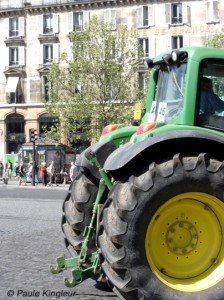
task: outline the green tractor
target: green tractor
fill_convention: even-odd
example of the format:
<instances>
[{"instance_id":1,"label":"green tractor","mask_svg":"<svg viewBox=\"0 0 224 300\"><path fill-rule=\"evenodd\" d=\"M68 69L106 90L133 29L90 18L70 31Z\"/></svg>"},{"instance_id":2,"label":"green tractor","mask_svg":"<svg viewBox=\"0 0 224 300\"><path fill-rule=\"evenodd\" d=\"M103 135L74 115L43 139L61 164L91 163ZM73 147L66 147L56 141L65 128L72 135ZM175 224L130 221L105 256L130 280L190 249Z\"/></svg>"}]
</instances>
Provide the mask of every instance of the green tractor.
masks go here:
<instances>
[{"instance_id":1,"label":"green tractor","mask_svg":"<svg viewBox=\"0 0 224 300\"><path fill-rule=\"evenodd\" d=\"M224 117L224 50L198 47L174 50L158 56L153 60L148 60L144 62L151 70L151 74L144 115L139 126L111 125L104 128L100 141L87 149L79 158L80 171L71 186L63 205L62 229L65 235L65 242L72 258L58 257L56 267L50 266L51 273L58 273L68 268L72 268L72 278L63 280L66 286L73 287L87 278L91 277L110 286L120 299L141 300L224 300Z\"/></svg>"}]
</instances>

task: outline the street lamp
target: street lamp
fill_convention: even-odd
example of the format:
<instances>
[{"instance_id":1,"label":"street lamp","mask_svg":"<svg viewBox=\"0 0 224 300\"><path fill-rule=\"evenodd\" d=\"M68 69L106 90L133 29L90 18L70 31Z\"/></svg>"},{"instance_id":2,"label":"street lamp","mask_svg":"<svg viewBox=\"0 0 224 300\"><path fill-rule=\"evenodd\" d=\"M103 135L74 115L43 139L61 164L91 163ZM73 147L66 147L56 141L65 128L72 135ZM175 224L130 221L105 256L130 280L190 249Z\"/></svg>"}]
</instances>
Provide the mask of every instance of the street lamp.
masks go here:
<instances>
[{"instance_id":1,"label":"street lamp","mask_svg":"<svg viewBox=\"0 0 224 300\"><path fill-rule=\"evenodd\" d=\"M33 160L32 176L32 185L35 186L35 169L36 165L35 156L35 142L37 139L37 131L33 128L32 127L29 131L30 137L30 142L34 143L33 144L33 154L32 152Z\"/></svg>"}]
</instances>

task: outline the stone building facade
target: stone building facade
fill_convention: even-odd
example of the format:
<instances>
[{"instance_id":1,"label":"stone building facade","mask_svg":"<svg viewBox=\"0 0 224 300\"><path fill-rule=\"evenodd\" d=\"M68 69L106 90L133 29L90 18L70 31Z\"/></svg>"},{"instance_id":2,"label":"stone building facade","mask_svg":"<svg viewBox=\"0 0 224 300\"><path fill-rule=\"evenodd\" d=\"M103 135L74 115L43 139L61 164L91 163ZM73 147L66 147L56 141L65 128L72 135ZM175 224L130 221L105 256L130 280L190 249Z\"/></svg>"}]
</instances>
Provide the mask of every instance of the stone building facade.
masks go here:
<instances>
[{"instance_id":1,"label":"stone building facade","mask_svg":"<svg viewBox=\"0 0 224 300\"><path fill-rule=\"evenodd\" d=\"M124 24L131 28L137 28L139 33L139 42L143 48L145 56L153 57L160 52L184 46L202 46L205 39L221 30L224 23L224 1L205 0L181 1L151 0L41 0L0 0L0 51L1 55L0 64L0 159L4 159L6 153L16 153L20 145L29 140L29 129L34 127L41 136L42 125L51 125L54 120L46 113L42 98L47 97L48 82L47 75L52 63L57 61L61 53L69 50L71 45L69 35L74 30L81 30L93 15L97 15L101 21L113 22L115 31L118 24ZM144 74L139 71L139 80L144 82Z\"/></svg>"}]
</instances>

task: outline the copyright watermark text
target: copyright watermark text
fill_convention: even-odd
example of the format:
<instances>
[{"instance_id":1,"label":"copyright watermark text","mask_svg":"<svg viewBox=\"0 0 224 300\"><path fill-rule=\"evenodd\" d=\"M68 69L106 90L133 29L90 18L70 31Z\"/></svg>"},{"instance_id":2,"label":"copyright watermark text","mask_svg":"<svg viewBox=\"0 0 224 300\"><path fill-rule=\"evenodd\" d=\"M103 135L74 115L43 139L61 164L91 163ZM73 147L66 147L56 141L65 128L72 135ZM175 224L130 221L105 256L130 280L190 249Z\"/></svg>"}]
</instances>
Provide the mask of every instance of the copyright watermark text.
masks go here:
<instances>
[{"instance_id":1,"label":"copyright watermark text","mask_svg":"<svg viewBox=\"0 0 224 300\"><path fill-rule=\"evenodd\" d=\"M42 291L32 290L25 290L20 289L16 290L8 290L7 292L7 296L10 297L15 297L34 298L38 298L42 299L44 297L48 298L53 297L54 297L57 299L68 297L72 297L75 296L76 293L73 291L66 291L62 290L58 291L46 289Z\"/></svg>"}]
</instances>

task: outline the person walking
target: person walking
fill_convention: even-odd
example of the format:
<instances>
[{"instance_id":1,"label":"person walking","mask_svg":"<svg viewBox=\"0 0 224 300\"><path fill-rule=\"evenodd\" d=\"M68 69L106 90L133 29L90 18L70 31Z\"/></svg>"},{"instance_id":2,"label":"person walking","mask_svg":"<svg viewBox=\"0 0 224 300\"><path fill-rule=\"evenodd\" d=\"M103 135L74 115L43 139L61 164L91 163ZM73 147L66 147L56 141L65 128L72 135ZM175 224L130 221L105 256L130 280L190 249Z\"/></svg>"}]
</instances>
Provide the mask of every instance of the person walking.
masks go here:
<instances>
[{"instance_id":1,"label":"person walking","mask_svg":"<svg viewBox=\"0 0 224 300\"><path fill-rule=\"evenodd\" d=\"M49 185L51 185L55 184L55 186L57 185L56 182L56 170L54 161L53 160L47 169L48 172L50 176L50 180Z\"/></svg>"},{"instance_id":2,"label":"person walking","mask_svg":"<svg viewBox=\"0 0 224 300\"><path fill-rule=\"evenodd\" d=\"M6 177L11 179L12 168L12 164L10 160L11 159L9 159L6 164L5 167L5 169Z\"/></svg>"},{"instance_id":3,"label":"person walking","mask_svg":"<svg viewBox=\"0 0 224 300\"><path fill-rule=\"evenodd\" d=\"M35 163L34 167L35 173L35 183L38 184L39 182L39 169L36 162Z\"/></svg>"},{"instance_id":4,"label":"person walking","mask_svg":"<svg viewBox=\"0 0 224 300\"><path fill-rule=\"evenodd\" d=\"M47 164L45 163L44 162L40 169L42 181L43 186L47 186L48 177L47 168Z\"/></svg>"},{"instance_id":5,"label":"person walking","mask_svg":"<svg viewBox=\"0 0 224 300\"><path fill-rule=\"evenodd\" d=\"M66 166L66 164L64 164L63 169L62 167L61 173L63 177L63 184L65 187L68 180L68 170Z\"/></svg>"},{"instance_id":6,"label":"person walking","mask_svg":"<svg viewBox=\"0 0 224 300\"><path fill-rule=\"evenodd\" d=\"M15 177L19 177L19 164L17 160L14 165L14 169Z\"/></svg>"},{"instance_id":7,"label":"person walking","mask_svg":"<svg viewBox=\"0 0 224 300\"><path fill-rule=\"evenodd\" d=\"M21 185L23 181L24 185L26 185L26 176L25 167L23 163L24 162L22 162L19 167L19 185Z\"/></svg>"},{"instance_id":8,"label":"person walking","mask_svg":"<svg viewBox=\"0 0 224 300\"><path fill-rule=\"evenodd\" d=\"M4 163L3 165L2 161L0 161L0 178L3 179L3 174L4 176L3 172L4 174Z\"/></svg>"}]
</instances>

